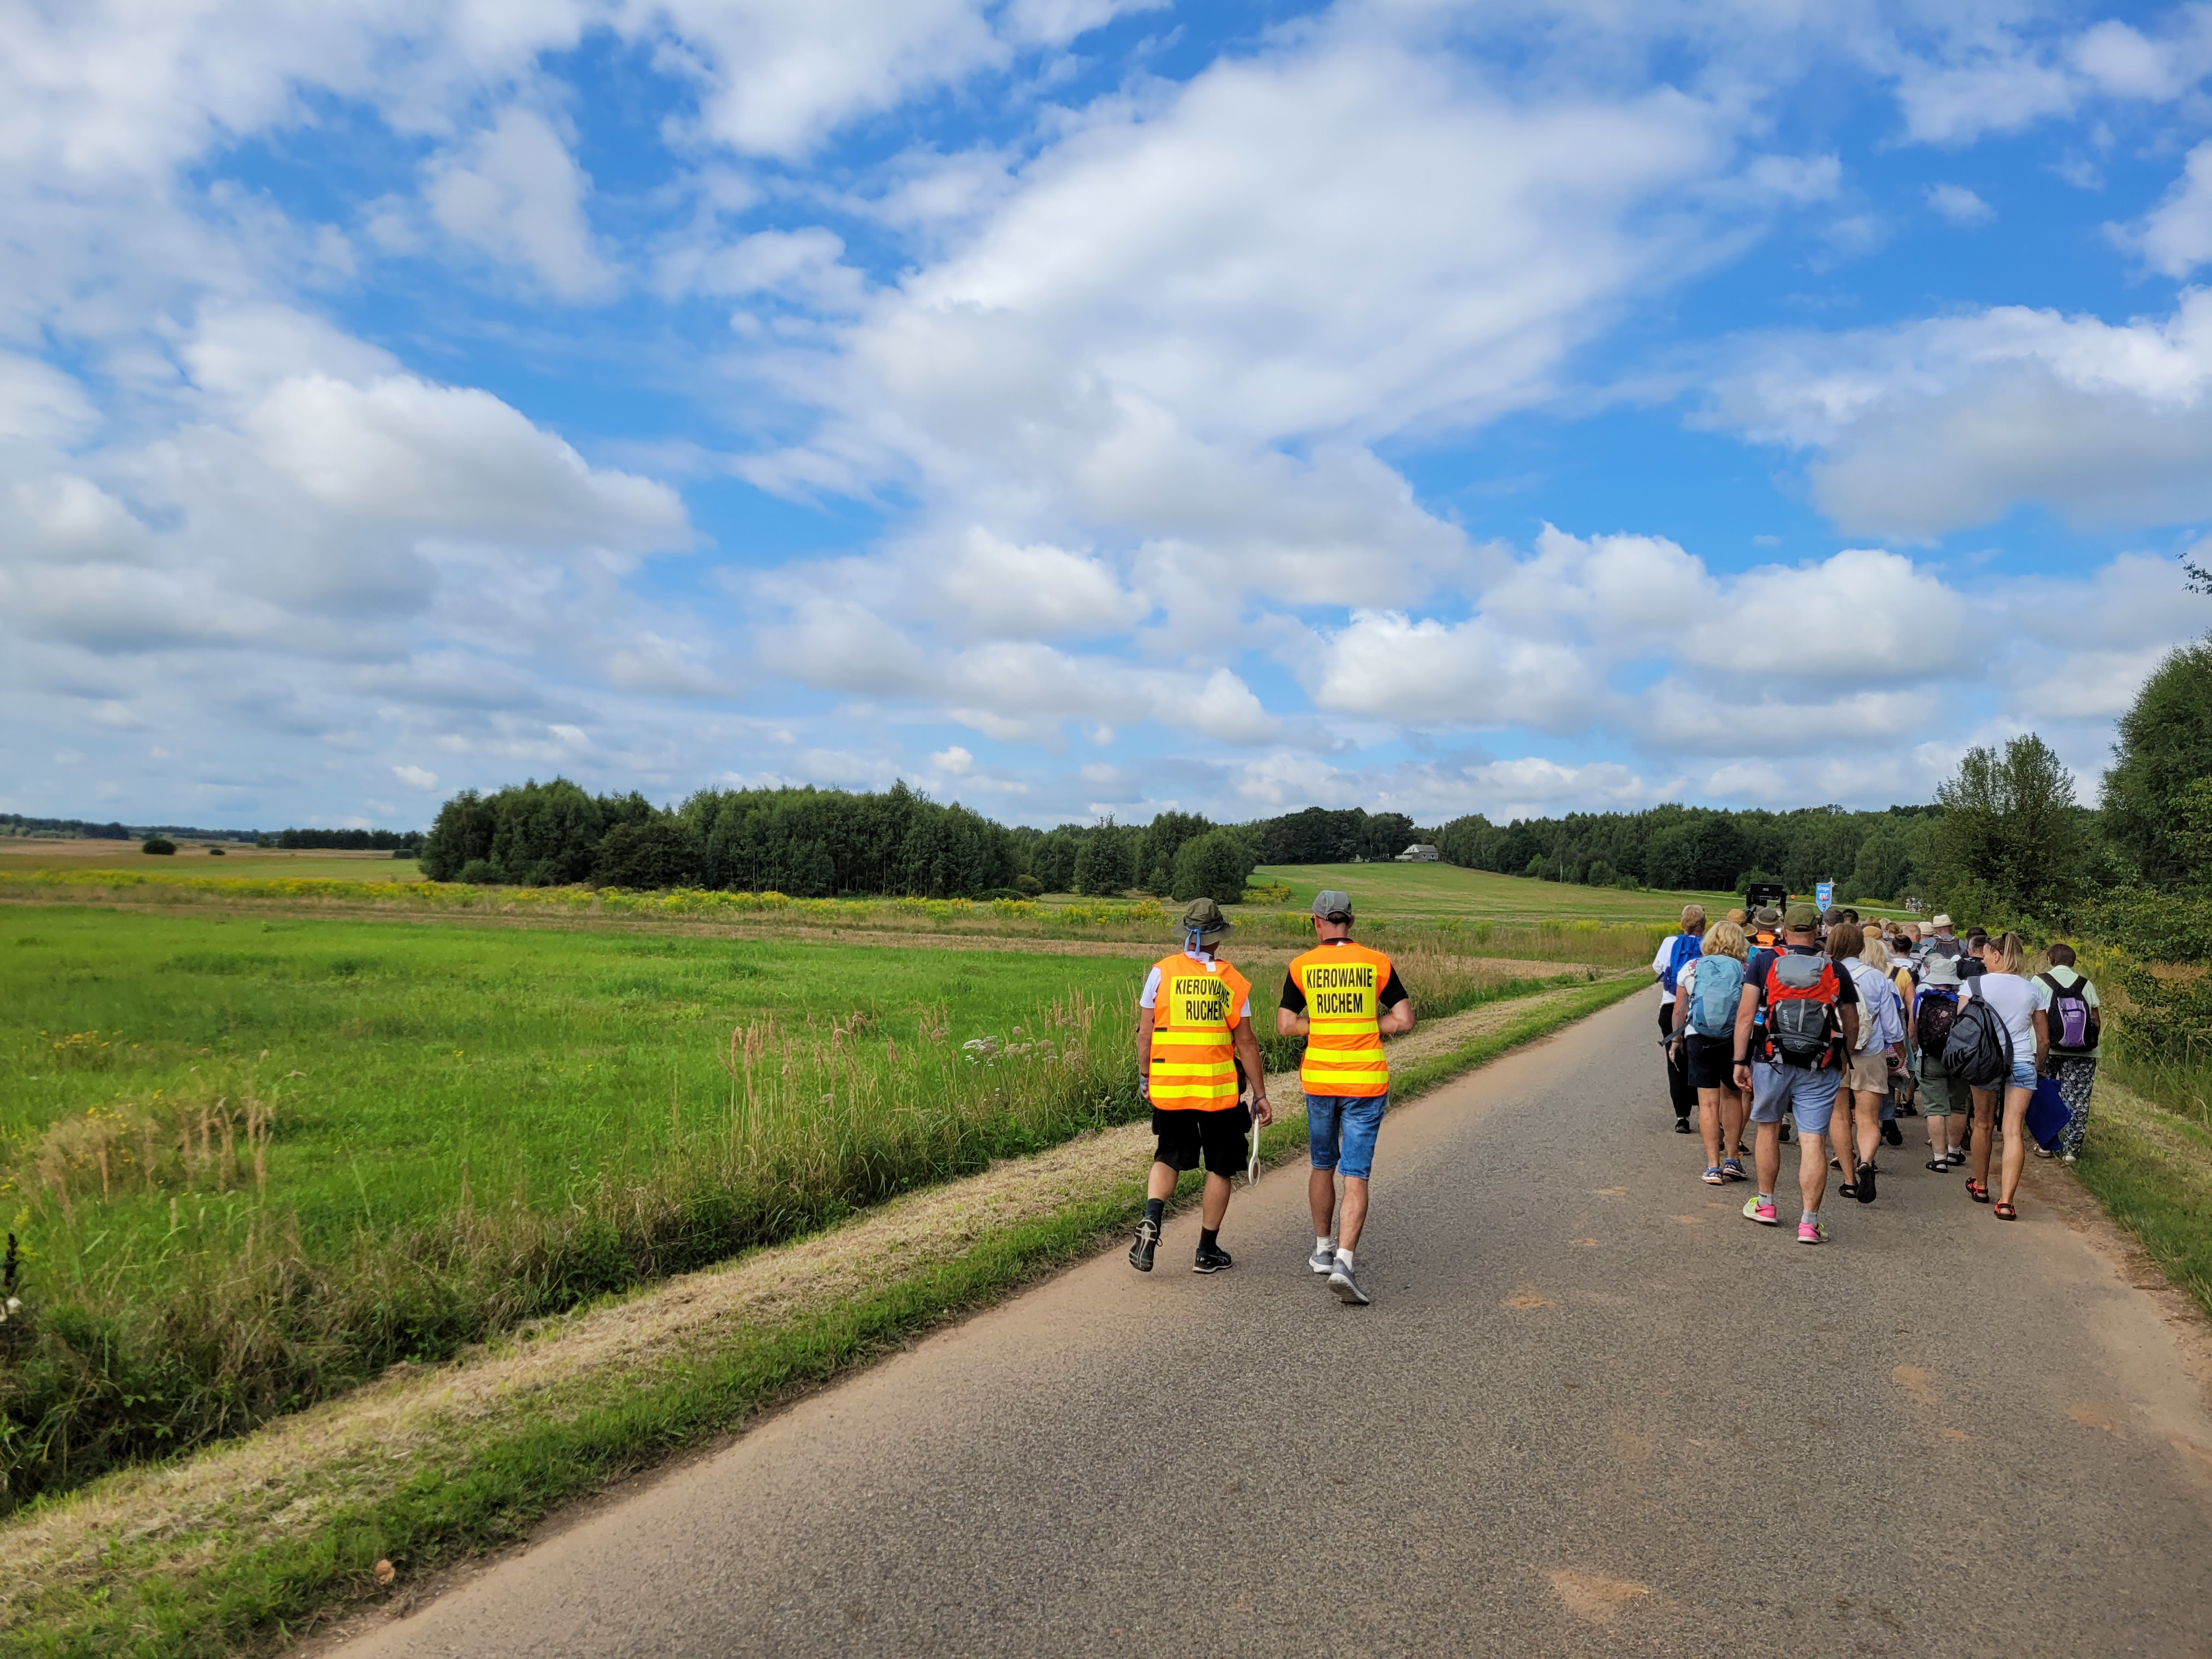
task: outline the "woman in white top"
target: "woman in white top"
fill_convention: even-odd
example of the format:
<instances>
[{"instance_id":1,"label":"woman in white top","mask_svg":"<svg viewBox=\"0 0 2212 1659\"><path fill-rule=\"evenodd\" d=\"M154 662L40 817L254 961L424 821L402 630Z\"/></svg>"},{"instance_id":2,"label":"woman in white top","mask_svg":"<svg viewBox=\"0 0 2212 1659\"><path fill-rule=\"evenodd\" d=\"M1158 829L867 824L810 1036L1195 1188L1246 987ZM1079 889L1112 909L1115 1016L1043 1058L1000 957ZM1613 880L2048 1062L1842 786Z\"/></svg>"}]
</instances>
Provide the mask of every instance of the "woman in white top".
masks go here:
<instances>
[{"instance_id":1,"label":"woman in white top","mask_svg":"<svg viewBox=\"0 0 2212 1659\"><path fill-rule=\"evenodd\" d=\"M2026 1116L2047 1047L2047 1024L2032 981L2021 975L2025 951L2018 934L2008 933L1984 943L1981 952L1985 972L1961 985L1961 1005L1977 998L1985 1002L2002 1018L2012 1044L2013 1068L2002 1090L2004 1146L2001 1168L2001 1188L1994 1212L2002 1220L2019 1218L2014 1200L2026 1159ZM1989 1201L1988 1176L1992 1127L1999 1091L1973 1089L1974 1129L1971 1150L1976 1174L1968 1183L1969 1194L1978 1202Z\"/></svg>"}]
</instances>

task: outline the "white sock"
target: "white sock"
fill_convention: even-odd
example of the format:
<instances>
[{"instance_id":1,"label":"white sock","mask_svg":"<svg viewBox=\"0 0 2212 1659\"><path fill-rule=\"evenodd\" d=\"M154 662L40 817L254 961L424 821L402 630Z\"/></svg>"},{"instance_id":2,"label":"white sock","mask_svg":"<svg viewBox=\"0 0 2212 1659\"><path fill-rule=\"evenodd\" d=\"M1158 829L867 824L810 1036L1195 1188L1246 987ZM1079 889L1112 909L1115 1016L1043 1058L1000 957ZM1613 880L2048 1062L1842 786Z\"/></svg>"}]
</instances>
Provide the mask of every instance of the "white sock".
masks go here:
<instances>
[{"instance_id":1,"label":"white sock","mask_svg":"<svg viewBox=\"0 0 2212 1659\"><path fill-rule=\"evenodd\" d=\"M1316 1235L1316 1254L1328 1253L1334 1249L1334 1240L1326 1236Z\"/></svg>"},{"instance_id":2,"label":"white sock","mask_svg":"<svg viewBox=\"0 0 2212 1659\"><path fill-rule=\"evenodd\" d=\"M1354 1255L1353 1249L1340 1246L1335 1252L1336 1262L1348 1270L1353 1267Z\"/></svg>"}]
</instances>

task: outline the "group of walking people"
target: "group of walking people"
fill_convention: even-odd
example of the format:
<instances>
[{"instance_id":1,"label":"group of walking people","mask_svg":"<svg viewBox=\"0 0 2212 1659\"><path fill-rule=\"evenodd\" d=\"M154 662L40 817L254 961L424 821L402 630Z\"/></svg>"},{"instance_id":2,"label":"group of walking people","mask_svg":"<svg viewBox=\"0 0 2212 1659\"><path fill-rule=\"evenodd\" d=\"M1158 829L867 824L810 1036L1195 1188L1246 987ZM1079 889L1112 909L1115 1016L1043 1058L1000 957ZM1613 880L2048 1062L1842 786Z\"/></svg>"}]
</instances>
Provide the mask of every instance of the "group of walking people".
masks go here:
<instances>
[{"instance_id":1,"label":"group of walking people","mask_svg":"<svg viewBox=\"0 0 2212 1659\"><path fill-rule=\"evenodd\" d=\"M1927 927L1799 902L1735 911L1709 930L1705 908L1690 904L1652 962L1661 995L1658 1024L1678 1133L1703 1136L1706 1184L1756 1183L1742 1213L1759 1224L1778 1225L1781 1146L1798 1143L1799 1242L1820 1245L1832 1237L1821 1208L1831 1170L1840 1173L1839 1195L1868 1205L1878 1198L1881 1147L1903 1146L1902 1117L1925 1121L1930 1173L1973 1167L1965 1188L1974 1203L1991 1204L1990 1163L1998 1161L1993 1214L2011 1221L2031 1139L2039 1156L2076 1158L2086 1131L2100 1036L2100 997L2068 945L2052 944L2033 971L2018 934L1955 933L1950 916L1938 914ZM2051 1110L2031 1121L2040 1093Z\"/></svg>"}]
</instances>

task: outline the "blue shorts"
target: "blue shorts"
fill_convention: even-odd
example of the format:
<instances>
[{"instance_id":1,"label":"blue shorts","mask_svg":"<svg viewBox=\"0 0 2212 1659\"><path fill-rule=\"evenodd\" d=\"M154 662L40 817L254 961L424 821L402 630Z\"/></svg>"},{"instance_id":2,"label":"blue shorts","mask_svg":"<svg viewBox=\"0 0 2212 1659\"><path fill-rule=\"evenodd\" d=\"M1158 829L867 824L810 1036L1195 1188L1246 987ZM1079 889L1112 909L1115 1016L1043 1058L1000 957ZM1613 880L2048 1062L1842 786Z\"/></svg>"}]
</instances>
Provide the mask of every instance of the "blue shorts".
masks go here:
<instances>
[{"instance_id":1,"label":"blue shorts","mask_svg":"<svg viewBox=\"0 0 2212 1659\"><path fill-rule=\"evenodd\" d=\"M1839 1068L1833 1066L1814 1070L1759 1061L1752 1066L1753 1100L1750 1121L1759 1123L1778 1122L1785 1110L1793 1117L1800 1133L1826 1135L1842 1077Z\"/></svg>"},{"instance_id":2,"label":"blue shorts","mask_svg":"<svg viewBox=\"0 0 2212 1659\"><path fill-rule=\"evenodd\" d=\"M1389 1101L1387 1094L1376 1097L1306 1097L1311 1167L1322 1170L1341 1169L1346 1176L1362 1179L1370 1177L1377 1137Z\"/></svg>"},{"instance_id":3,"label":"blue shorts","mask_svg":"<svg viewBox=\"0 0 2212 1659\"><path fill-rule=\"evenodd\" d=\"M2034 1061L2032 1057L2025 1059L2016 1057L2007 1083L2008 1088L2033 1092L2039 1080Z\"/></svg>"}]
</instances>

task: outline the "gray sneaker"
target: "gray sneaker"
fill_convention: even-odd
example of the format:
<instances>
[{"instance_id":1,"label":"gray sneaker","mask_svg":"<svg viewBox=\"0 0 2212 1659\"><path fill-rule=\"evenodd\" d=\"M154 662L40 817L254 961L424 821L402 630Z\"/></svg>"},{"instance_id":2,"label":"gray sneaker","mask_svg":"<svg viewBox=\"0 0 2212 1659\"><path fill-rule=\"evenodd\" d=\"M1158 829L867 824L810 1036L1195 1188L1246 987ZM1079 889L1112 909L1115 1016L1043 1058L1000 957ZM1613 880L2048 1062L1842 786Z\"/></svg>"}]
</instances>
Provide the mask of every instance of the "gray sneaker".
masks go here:
<instances>
[{"instance_id":1,"label":"gray sneaker","mask_svg":"<svg viewBox=\"0 0 2212 1659\"><path fill-rule=\"evenodd\" d=\"M1309 1267L1313 1273L1319 1275L1327 1275L1332 1273L1334 1264L1334 1246L1316 1247L1309 1257Z\"/></svg>"},{"instance_id":2,"label":"gray sneaker","mask_svg":"<svg viewBox=\"0 0 2212 1659\"><path fill-rule=\"evenodd\" d=\"M1350 1266L1339 1261L1333 1263L1328 1279L1328 1286L1346 1305L1366 1305L1372 1299L1359 1285Z\"/></svg>"}]
</instances>

